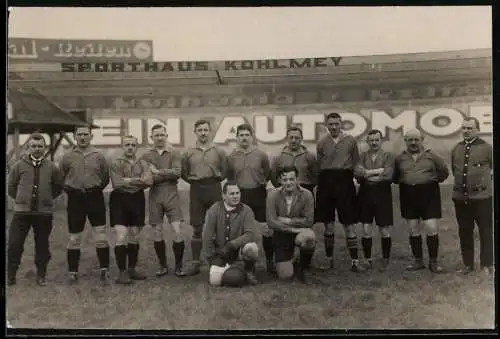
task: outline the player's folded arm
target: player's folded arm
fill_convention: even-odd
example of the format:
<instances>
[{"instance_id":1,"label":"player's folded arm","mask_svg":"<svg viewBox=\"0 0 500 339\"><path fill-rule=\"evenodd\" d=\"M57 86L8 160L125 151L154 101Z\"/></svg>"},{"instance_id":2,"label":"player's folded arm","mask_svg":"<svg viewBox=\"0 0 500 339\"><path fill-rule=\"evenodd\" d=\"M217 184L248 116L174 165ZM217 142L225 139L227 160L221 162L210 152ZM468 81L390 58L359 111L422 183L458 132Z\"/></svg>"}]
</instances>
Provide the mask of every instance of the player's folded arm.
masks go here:
<instances>
[{"instance_id":1,"label":"player's folded arm","mask_svg":"<svg viewBox=\"0 0 500 339\"><path fill-rule=\"evenodd\" d=\"M267 205L266 210L266 218L268 226L272 229L277 231L288 232L293 232L291 227L290 227L286 224L280 221L278 217L276 212L276 208L274 198L275 200L274 195L275 195L277 191L273 191L268 195L266 205Z\"/></svg>"},{"instance_id":2,"label":"player's folded arm","mask_svg":"<svg viewBox=\"0 0 500 339\"><path fill-rule=\"evenodd\" d=\"M131 180L125 180L121 172L120 165L119 163L115 162L113 162L110 169L111 175L110 175L113 188L116 189L125 188L129 188L133 187L133 186L130 181Z\"/></svg>"},{"instance_id":3,"label":"player's folded arm","mask_svg":"<svg viewBox=\"0 0 500 339\"><path fill-rule=\"evenodd\" d=\"M387 158L385 160L383 172L380 175L382 181L391 181L394 176L395 164L393 155L387 154Z\"/></svg>"}]
</instances>

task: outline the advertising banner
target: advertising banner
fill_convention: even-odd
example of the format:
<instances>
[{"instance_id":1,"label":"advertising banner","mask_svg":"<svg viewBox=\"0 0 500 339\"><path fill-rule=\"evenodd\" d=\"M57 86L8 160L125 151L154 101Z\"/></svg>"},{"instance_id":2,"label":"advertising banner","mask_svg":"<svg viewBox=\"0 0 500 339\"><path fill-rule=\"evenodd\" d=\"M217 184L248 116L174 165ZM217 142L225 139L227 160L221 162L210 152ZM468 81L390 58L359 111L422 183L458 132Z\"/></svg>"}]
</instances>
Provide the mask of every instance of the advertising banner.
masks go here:
<instances>
[{"instance_id":1,"label":"advertising banner","mask_svg":"<svg viewBox=\"0 0 500 339\"><path fill-rule=\"evenodd\" d=\"M365 136L370 129L378 129L382 131L384 138L383 148L394 153L400 153L405 146L401 136L409 129L416 128L422 131L425 137L424 143L439 154L449 164L451 148L461 139L461 124L464 116L471 116L477 118L480 124L480 136L492 144L493 124L493 114L491 98L468 98L455 100L439 100L423 102L415 100L410 107L406 104L376 105L371 106L355 104L292 105L284 107L274 107L210 108L190 109L190 113L181 111L174 113L168 110L156 109L141 110L133 109L94 109L89 112L94 118L93 123L100 127L93 131L93 144L103 151L107 158L111 160L120 154L120 135L131 134L138 138L140 145L139 154L143 153L151 144L150 131L152 126L159 123L166 126L169 142L181 151L195 144L196 140L193 131L194 122L199 119L206 119L211 122L213 129L213 141L229 153L235 145L237 125L248 121L254 128L256 141L259 147L271 156L278 154L285 144L287 127L293 124L300 126L303 130L304 145L315 153L317 141L325 135L326 130L323 124L325 114L332 111L340 112L343 117L346 132L356 137L361 151L366 150ZM69 144L63 139L62 147L56 156L56 161L60 158ZM28 137L23 135L21 139L21 143ZM72 135L67 135L72 140Z\"/></svg>"},{"instance_id":2,"label":"advertising banner","mask_svg":"<svg viewBox=\"0 0 500 339\"><path fill-rule=\"evenodd\" d=\"M146 40L90 40L42 39L20 38L8 38L8 56L9 62L25 62L29 61L34 62L107 62L148 62L153 61L153 42Z\"/></svg>"}]
</instances>

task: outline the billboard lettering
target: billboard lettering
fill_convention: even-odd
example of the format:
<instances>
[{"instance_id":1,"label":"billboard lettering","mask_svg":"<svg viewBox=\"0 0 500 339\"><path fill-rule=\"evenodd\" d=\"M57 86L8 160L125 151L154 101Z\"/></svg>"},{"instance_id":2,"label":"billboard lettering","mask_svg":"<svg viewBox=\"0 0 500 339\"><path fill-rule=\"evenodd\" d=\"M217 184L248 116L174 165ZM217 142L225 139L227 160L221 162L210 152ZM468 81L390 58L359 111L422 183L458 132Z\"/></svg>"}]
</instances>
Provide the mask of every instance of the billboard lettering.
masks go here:
<instances>
[{"instance_id":1,"label":"billboard lettering","mask_svg":"<svg viewBox=\"0 0 500 339\"><path fill-rule=\"evenodd\" d=\"M151 143L149 134L152 126L157 123L162 124L167 128L169 142L175 146L186 147L194 143L195 139L192 130L194 122L202 116L214 122L213 139L216 144L226 145L235 141L235 130L237 125L247 122L254 126L256 139L260 144L267 145L281 144L286 139L286 128L292 124L299 124L303 130L304 142L315 144L325 132L323 125L324 113L310 110L303 113L290 114L283 112L244 114L221 114L210 116L198 114L189 114L178 117L167 114L162 115L158 112L154 117L132 118L108 117L104 116L94 119L94 123L100 127L93 131L94 136L93 143L100 147L116 147L120 145L120 137L123 133L135 135L143 146ZM456 136L461 129L461 125L464 116L471 116L477 118L480 123L479 135L491 136L493 128L492 119L492 104L479 103L470 106L465 110L447 107L431 107L425 110L407 108L395 113L390 110L370 110L362 113L346 112L341 113L343 117L345 131L357 138L362 138L371 129L380 129L386 138L390 139L413 128L419 129L426 135L435 140Z\"/></svg>"},{"instance_id":2,"label":"billboard lettering","mask_svg":"<svg viewBox=\"0 0 500 339\"><path fill-rule=\"evenodd\" d=\"M199 71L222 70L228 71L249 70L289 69L294 68L316 68L335 67L341 64L342 57L329 57L325 58L286 59L262 60L245 60L214 62L199 61L193 62L65 62L61 63L61 71L64 72L170 72Z\"/></svg>"},{"instance_id":3,"label":"billboard lettering","mask_svg":"<svg viewBox=\"0 0 500 339\"><path fill-rule=\"evenodd\" d=\"M117 61L121 62L132 61L144 62L153 60L153 45L152 41L127 40L86 40L40 39L15 38L8 38L8 55L9 61L61 62L100 62L110 62Z\"/></svg>"}]
</instances>

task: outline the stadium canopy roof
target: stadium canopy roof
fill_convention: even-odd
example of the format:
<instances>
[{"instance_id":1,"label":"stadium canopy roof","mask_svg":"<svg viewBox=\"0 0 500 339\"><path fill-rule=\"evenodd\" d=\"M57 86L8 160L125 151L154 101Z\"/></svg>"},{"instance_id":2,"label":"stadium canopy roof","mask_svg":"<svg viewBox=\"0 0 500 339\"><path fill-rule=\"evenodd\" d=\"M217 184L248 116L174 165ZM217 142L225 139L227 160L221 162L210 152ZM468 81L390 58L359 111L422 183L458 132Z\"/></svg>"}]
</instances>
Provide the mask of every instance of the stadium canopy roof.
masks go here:
<instances>
[{"instance_id":1,"label":"stadium canopy roof","mask_svg":"<svg viewBox=\"0 0 500 339\"><path fill-rule=\"evenodd\" d=\"M22 134L29 134L38 131L49 134L53 134L63 132L69 132L73 131L75 127L90 125L86 122L74 115L61 109L56 106L43 96L35 93L31 93L16 89L8 89L9 100L16 112L14 118L8 120L8 134L14 134L16 129ZM91 126L94 128L98 126Z\"/></svg>"},{"instance_id":2,"label":"stadium canopy roof","mask_svg":"<svg viewBox=\"0 0 500 339\"><path fill-rule=\"evenodd\" d=\"M8 127L7 131L9 135L14 135L14 143L13 148L8 154L8 162L15 155L14 159L18 158L24 145L19 145L19 134L30 134L36 131L50 135L50 143L48 149L48 154L53 157L63 138L65 138L65 133L73 131L78 126L90 126L94 128L98 127L87 121L85 116L79 112L68 112L61 108L41 94L35 89L29 89L11 88L9 85L8 92L8 99L10 107L8 109ZM8 74L15 79L22 79L18 74ZM53 137L56 133L60 136L56 139ZM81 114L81 118L76 115Z\"/></svg>"},{"instance_id":3,"label":"stadium canopy roof","mask_svg":"<svg viewBox=\"0 0 500 339\"><path fill-rule=\"evenodd\" d=\"M343 58L339 64L325 67L291 67L263 69L255 66L256 61L245 61L254 63L253 69L236 69L225 67L225 61L209 62L208 70L198 71L180 71L175 69L167 71L75 72L61 72L61 64L35 64L19 66L11 64L8 70L18 72L23 79L10 79L9 85L14 88L33 88L50 97L62 97L66 96L81 97L127 95L136 96L177 95L200 93L210 94L211 90L218 91L226 89L228 93L237 93L242 88L283 88L312 85L317 86L326 85L355 86L378 83L402 83L418 79L428 82L438 82L465 79L491 77L491 49L476 49L459 51L390 55L381 55ZM175 62L162 63L158 62L159 69L168 63L177 67ZM286 64L293 59L277 60Z\"/></svg>"}]
</instances>

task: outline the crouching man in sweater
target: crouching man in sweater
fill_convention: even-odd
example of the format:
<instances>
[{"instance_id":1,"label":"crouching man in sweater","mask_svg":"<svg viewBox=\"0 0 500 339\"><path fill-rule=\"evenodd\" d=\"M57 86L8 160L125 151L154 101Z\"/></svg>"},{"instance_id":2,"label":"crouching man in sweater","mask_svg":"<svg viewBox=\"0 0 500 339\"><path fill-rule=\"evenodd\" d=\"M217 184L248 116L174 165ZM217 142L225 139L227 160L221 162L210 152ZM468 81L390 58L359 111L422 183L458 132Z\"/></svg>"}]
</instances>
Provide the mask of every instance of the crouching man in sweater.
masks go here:
<instances>
[{"instance_id":1,"label":"crouching man in sweater","mask_svg":"<svg viewBox=\"0 0 500 339\"><path fill-rule=\"evenodd\" d=\"M258 258L259 250L255 241L257 236L256 229L256 221L253 212L250 207L240 202L241 196L240 188L235 182L227 181L223 187L223 201L216 202L207 211L203 234L203 249L210 267L209 278L210 285L219 286L224 285L223 280L224 272L233 266L242 265L245 272L245 279L247 283L254 285L258 283L254 273L255 271L255 264Z\"/></svg>"},{"instance_id":2,"label":"crouching man in sweater","mask_svg":"<svg viewBox=\"0 0 500 339\"><path fill-rule=\"evenodd\" d=\"M37 271L36 283L40 286L46 286L46 280L47 266L51 258L49 240L52 228L54 201L62 192L63 184L61 173L53 162L44 158L46 147L45 140L41 134L35 133L30 137L28 154L23 156L13 166L9 174L8 183L8 195L15 200L14 213L9 229L8 244L8 286L16 284L16 274L23 255L25 241L31 227L33 226L35 245L35 263Z\"/></svg>"},{"instance_id":3,"label":"crouching man in sweater","mask_svg":"<svg viewBox=\"0 0 500 339\"><path fill-rule=\"evenodd\" d=\"M309 269L315 248L316 240L315 234L312 228L314 221L314 199L312 193L308 190L300 186L297 182L298 169L294 166L284 166L277 175L281 183L281 187L276 189L269 194L267 198L267 220L269 227L274 230L273 237L273 243L277 272L280 279L288 280L295 276L301 283L306 283L306 278L305 271ZM299 260L294 260L295 248L300 248Z\"/></svg>"}]
</instances>

